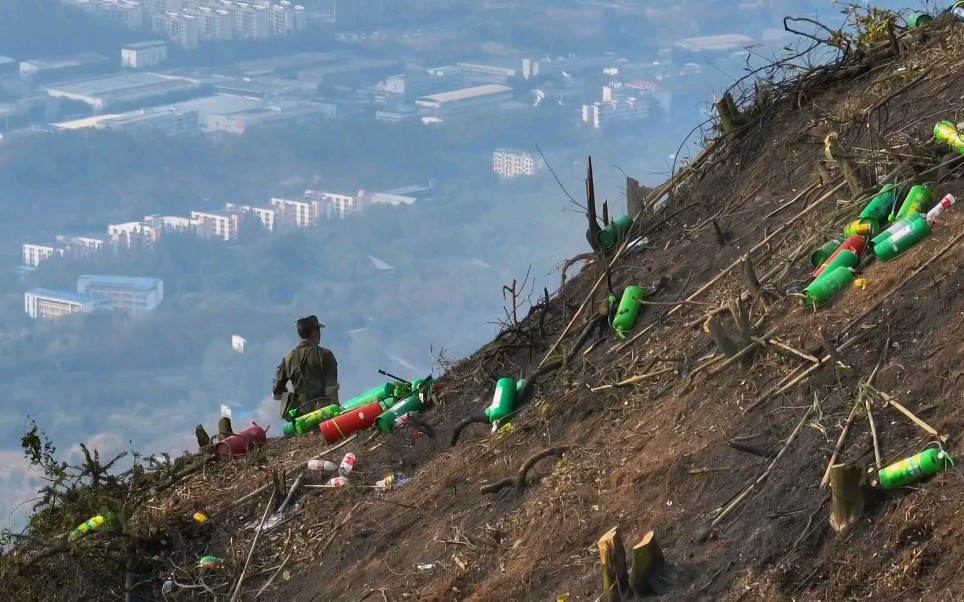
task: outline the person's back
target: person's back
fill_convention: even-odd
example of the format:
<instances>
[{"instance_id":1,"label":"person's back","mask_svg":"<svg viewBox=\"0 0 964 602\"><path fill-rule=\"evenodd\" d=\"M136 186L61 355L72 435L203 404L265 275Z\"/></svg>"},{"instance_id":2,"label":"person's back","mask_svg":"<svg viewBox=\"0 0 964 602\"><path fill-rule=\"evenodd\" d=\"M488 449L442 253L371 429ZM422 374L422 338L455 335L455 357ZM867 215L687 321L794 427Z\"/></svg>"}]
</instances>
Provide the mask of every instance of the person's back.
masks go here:
<instances>
[{"instance_id":1,"label":"person's back","mask_svg":"<svg viewBox=\"0 0 964 602\"><path fill-rule=\"evenodd\" d=\"M289 381L294 391L294 400L282 408L282 417L291 419L290 410L295 410L295 415L301 415L333 403L338 404L338 386L337 361L331 351L319 346L321 325L314 315L296 321L301 343L286 355L277 369L273 385L274 398L280 401Z\"/></svg>"}]
</instances>

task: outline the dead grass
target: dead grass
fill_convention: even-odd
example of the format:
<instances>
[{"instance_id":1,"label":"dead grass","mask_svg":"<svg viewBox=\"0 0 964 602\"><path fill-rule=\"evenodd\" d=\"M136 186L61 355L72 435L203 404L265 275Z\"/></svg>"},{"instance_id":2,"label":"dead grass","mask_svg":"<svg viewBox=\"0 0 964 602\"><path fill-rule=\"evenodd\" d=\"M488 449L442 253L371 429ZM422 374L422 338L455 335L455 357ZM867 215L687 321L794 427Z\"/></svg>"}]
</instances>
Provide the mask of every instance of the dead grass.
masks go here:
<instances>
[{"instance_id":1,"label":"dead grass","mask_svg":"<svg viewBox=\"0 0 964 602\"><path fill-rule=\"evenodd\" d=\"M630 345L607 339L569 366L570 385L562 377L540 384L535 401L511 419L513 429L493 437L483 425L468 427L456 449L448 449L448 429L485 405L495 379L527 368L529 350L494 342L446 373L447 386L426 418L438 425L438 437L414 441L409 430L369 439L366 435L335 454L353 450L360 461L353 482L367 485L396 469L415 479L399 491L380 493L358 488L312 490L304 495L295 518L262 536L245 581L248 600L286 563L264 599L542 600L566 593L574 600L595 600L599 593L597 537L618 523L630 544L652 527L677 575L666 600L960 599L964 594L964 574L960 571L962 482L957 470L875 501L860 525L847 536L833 537L826 520L828 492L817 488L860 379L868 375L886 349L875 386L896 395L956 443L964 423L958 337L964 322L964 249L957 246L855 327L866 336L846 353L847 365L828 366L807 380L797 394L767 398L751 413L748 407L807 361L765 349L745 372L735 366L712 379L703 367L715 349L704 331L685 326L709 308L691 305L667 318L665 308L646 308L636 330L651 329ZM838 174L798 202L764 219L817 180L816 166L823 156L823 137L832 131L857 152L867 173L877 179L909 155L912 170L932 166L946 152L929 141L936 120L957 117L964 92L964 42L957 23L942 22L903 37L901 56L854 80L793 95L767 108L739 144L721 153L675 196L677 205L692 208L653 231L647 250L630 252L619 264L616 286L669 277L666 299L685 298L837 183ZM179 582L196 586L179 597L224 597L237 580L268 493L225 515L218 510L270 481L270 469L285 468L291 481L298 466L324 449L319 437L271 442L257 458L214 465L143 504L130 521L145 537L139 567L156 588L173 565ZM868 288L847 290L829 307L815 313L784 293L807 282L809 250L841 229L858 208L843 191L753 257L758 275L774 272L766 285L782 299L764 316L757 307L752 318L788 345L820 355L818 328L834 337L964 228L964 217L954 207L926 243L891 262L867 268ZM124 572L110 541L91 538L72 553L38 563L12 591L21 599L69 599L85 579L119 596ZM695 538L768 462L727 445L733 437L759 435L753 442L779 450L815 396L819 408L765 483L702 544ZM547 322L548 339L536 341L536 362L555 340L598 277L592 266L565 285ZM887 461L917 452L927 440L918 429L890 409L873 408ZM525 490L482 495L479 487L513 474L528 456L561 443L575 446L574 452L538 463ZM857 418L843 453L847 461L873 462L866 418ZM721 304L745 289L737 269L698 299ZM668 366L674 370L629 387L590 390ZM205 553L224 557L224 568L205 575L190 567ZM964 183L959 169L934 188L938 197ZM718 247L710 221L715 218L728 234L730 245ZM206 527L190 524L195 510L214 517Z\"/></svg>"}]
</instances>

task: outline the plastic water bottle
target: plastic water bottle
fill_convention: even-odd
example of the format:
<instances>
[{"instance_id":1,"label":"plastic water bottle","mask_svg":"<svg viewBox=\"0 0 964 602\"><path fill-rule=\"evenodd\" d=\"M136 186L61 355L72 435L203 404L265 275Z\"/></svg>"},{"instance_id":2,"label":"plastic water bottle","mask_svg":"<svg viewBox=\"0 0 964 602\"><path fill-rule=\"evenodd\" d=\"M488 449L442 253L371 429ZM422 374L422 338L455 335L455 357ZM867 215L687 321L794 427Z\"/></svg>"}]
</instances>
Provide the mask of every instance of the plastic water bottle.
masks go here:
<instances>
[{"instance_id":1,"label":"plastic water bottle","mask_svg":"<svg viewBox=\"0 0 964 602\"><path fill-rule=\"evenodd\" d=\"M925 217L926 221L929 223L933 222L943 211L953 205L957 201L953 194L947 194L937 205L928 211Z\"/></svg>"},{"instance_id":2,"label":"plastic water bottle","mask_svg":"<svg viewBox=\"0 0 964 602\"><path fill-rule=\"evenodd\" d=\"M72 541L76 540L94 531L99 529L105 525L112 525L116 520L116 515L112 512L107 512L103 515L95 516L89 519L70 532L68 538Z\"/></svg>"},{"instance_id":3,"label":"plastic water bottle","mask_svg":"<svg viewBox=\"0 0 964 602\"><path fill-rule=\"evenodd\" d=\"M952 13L956 20L960 22L964 22L964 6L957 5L952 9Z\"/></svg>"},{"instance_id":4,"label":"plastic water bottle","mask_svg":"<svg viewBox=\"0 0 964 602\"><path fill-rule=\"evenodd\" d=\"M356 464L356 458L354 454L349 452L345 455L340 464L338 471L340 476L346 476L352 472L354 467Z\"/></svg>"},{"instance_id":5,"label":"plastic water bottle","mask_svg":"<svg viewBox=\"0 0 964 602\"><path fill-rule=\"evenodd\" d=\"M327 485L334 487L340 487L344 486L348 484L348 480L343 476L339 476L330 480Z\"/></svg>"},{"instance_id":6,"label":"plastic water bottle","mask_svg":"<svg viewBox=\"0 0 964 602\"><path fill-rule=\"evenodd\" d=\"M339 468L332 462L325 460L312 459L308 461L307 466L308 470L329 473L335 473Z\"/></svg>"}]
</instances>

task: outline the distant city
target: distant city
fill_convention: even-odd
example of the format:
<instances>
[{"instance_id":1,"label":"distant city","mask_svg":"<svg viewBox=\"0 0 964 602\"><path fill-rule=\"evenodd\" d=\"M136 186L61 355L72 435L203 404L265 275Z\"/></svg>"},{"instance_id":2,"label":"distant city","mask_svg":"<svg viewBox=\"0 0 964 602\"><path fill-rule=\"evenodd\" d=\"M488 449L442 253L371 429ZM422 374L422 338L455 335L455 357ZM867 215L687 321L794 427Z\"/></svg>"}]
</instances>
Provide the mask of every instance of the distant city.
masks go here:
<instances>
[{"instance_id":1,"label":"distant city","mask_svg":"<svg viewBox=\"0 0 964 602\"><path fill-rule=\"evenodd\" d=\"M0 85L18 99L0 105L0 136L13 137L84 129L108 129L139 136L242 135L258 128L349 118L387 123L418 121L427 126L450 121L496 119L510 112L550 111L548 119L566 119L590 133L628 124L666 123L683 104L691 111L696 99L705 99L709 63L719 71L745 65L748 48L760 41L779 44L786 32L765 28L759 40L737 33L679 38L660 44L647 59L629 59L612 54L544 56L535 55L489 56L426 67L415 60L364 51L362 42L393 35L402 46L418 38L417 56L447 56L446 41L432 43L431 36L377 28L397 15L393 3L380 0L330 0L321 11L284 1L172 0L67 0L63 2L122 28L145 33L145 40L120 46L112 58L92 51L66 56L0 58ZM267 230L312 226L322 219L339 219L379 204L403 206L430 199L436 192L433 182L370 192L361 181L357 192L306 190L300 199L273 198L264 206L231 202L220 208L199 207L186 216L150 215L139 221L107 225L102 233L60 234L53 241L24 240L22 275L53 257L84 257L107 250L117 253L154 244L167 232L189 232L204 238L235 241L251 228ZM163 286L116 280L113 286L139 298L137 309L119 302L117 295L93 292L80 282L75 290L33 290L25 293L25 310L32 318L51 318L75 312L124 309L134 314L152 310L163 301ZM209 44L298 36L319 23L334 25L343 48L329 51L304 51L235 62L219 67L197 67L191 57ZM494 147L491 152L491 171L504 180L539 174L544 162L527 150ZM733 3L736 11L763 19L764 4Z\"/></svg>"},{"instance_id":2,"label":"distant city","mask_svg":"<svg viewBox=\"0 0 964 602\"><path fill-rule=\"evenodd\" d=\"M451 47L450 31L439 25L429 31L397 25L405 16L394 2L383 0L330 0L314 10L287 1L169 0L63 0L63 4L92 13L95 17L144 36L144 40L118 47L114 56L85 52L68 56L0 57L0 84L7 92L8 103L0 103L0 132L5 138L45 131L107 128L134 133L152 132L173 135L226 132L240 135L255 128L326 119L366 117L382 122L418 120L428 124L553 106L564 111L572 121L594 131L623 123L669 118L681 99L703 101L710 81L744 66L749 48L762 43L778 45L788 40L784 30L762 27L759 37L735 33L690 37L660 34L658 47L629 58L602 52L592 55L534 53L523 50L490 53L469 61ZM229 45L245 41L296 38L328 26L342 47L331 51L305 51L241 61L218 67L198 67L191 57L209 45ZM705 3L718 13L725 4L747 21L765 23L771 3L734 3ZM377 51L388 43L408 50L402 54ZM578 12L560 25L578 29ZM647 9L646 18L659 19L661 12ZM452 62L429 63L447 55ZM664 8L668 20L677 15Z\"/></svg>"}]
</instances>

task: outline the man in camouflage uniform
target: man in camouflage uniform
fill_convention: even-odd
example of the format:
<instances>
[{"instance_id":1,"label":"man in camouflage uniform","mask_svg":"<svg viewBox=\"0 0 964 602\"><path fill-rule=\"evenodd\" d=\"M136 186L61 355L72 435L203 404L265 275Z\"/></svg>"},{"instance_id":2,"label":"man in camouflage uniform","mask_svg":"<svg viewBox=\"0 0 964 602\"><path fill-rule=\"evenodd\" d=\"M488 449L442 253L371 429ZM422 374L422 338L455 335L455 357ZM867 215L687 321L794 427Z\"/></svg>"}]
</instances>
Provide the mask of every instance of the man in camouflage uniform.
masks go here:
<instances>
[{"instance_id":1,"label":"man in camouflage uniform","mask_svg":"<svg viewBox=\"0 0 964 602\"><path fill-rule=\"evenodd\" d=\"M315 315L296 320L297 331L301 341L297 347L287 354L277 368L273 383L273 391L274 399L281 401L281 417L289 421L299 416L329 405L338 403L338 385L337 362L334 355L330 350L320 346L320 329L324 328ZM286 392L287 384L290 380L293 388L293 393ZM295 415L291 416L291 410L295 410Z\"/></svg>"}]
</instances>

